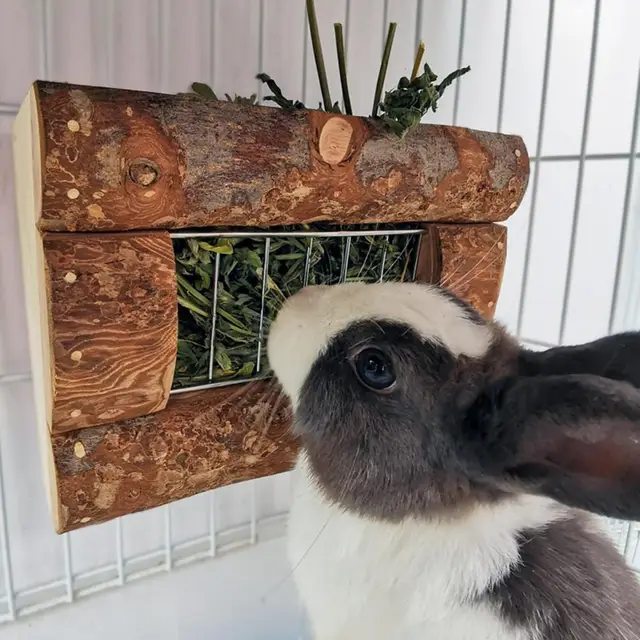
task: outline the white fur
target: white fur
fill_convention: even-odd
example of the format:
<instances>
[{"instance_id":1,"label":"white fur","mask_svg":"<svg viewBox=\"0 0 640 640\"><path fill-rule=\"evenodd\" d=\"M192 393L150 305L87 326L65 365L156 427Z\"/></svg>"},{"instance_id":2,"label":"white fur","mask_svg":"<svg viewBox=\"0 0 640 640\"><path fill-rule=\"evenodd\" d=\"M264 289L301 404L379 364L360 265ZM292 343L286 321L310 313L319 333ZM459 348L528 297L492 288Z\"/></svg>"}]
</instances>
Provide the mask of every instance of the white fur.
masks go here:
<instances>
[{"instance_id":1,"label":"white fur","mask_svg":"<svg viewBox=\"0 0 640 640\"><path fill-rule=\"evenodd\" d=\"M291 297L283 306L270 330L268 347L269 361L285 391L295 405L302 385L318 355L326 348L333 337L357 321L370 319L402 322L409 326L425 339L440 342L455 355L481 357L491 345L492 333L490 327L475 324L464 317L464 312L435 287L417 283L347 283L343 285L308 287Z\"/></svg>"},{"instance_id":2,"label":"white fur","mask_svg":"<svg viewBox=\"0 0 640 640\"><path fill-rule=\"evenodd\" d=\"M312 626L315 640L537 640L536 629L517 629L509 626L489 604L481 604L473 601L505 575L519 560L517 533L523 529L541 527L566 513L558 504L545 498L522 496L508 503L478 507L456 520L406 521L400 524L391 524L358 517L325 500L312 479L303 453L295 470L294 496L289 525L288 551L295 581Z\"/></svg>"}]
</instances>

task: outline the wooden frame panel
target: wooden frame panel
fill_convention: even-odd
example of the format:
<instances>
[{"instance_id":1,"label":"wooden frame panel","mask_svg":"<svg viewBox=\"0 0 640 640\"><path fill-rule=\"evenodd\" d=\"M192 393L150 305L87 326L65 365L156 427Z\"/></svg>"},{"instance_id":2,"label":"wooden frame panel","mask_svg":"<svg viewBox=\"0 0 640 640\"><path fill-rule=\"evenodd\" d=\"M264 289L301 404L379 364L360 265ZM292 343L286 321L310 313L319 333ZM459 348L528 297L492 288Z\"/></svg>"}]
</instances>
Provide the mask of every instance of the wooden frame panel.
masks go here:
<instances>
[{"instance_id":1,"label":"wooden frame panel","mask_svg":"<svg viewBox=\"0 0 640 640\"><path fill-rule=\"evenodd\" d=\"M56 432L109 423L155 412L164 408L169 398L177 353L177 287L174 255L170 235L166 232L111 234L45 234L43 239L48 301L48 317L53 369L52 430Z\"/></svg>"},{"instance_id":2,"label":"wooden frame panel","mask_svg":"<svg viewBox=\"0 0 640 640\"><path fill-rule=\"evenodd\" d=\"M521 138L457 128L423 125L400 141L371 120L310 111L292 112L208 101L195 96L175 96L37 82L23 104L14 127L15 162L32 365L39 429L56 530L63 532L169 502L226 484L286 471L294 462L298 446L289 431L289 408L269 381L169 396L176 354L177 308L174 255L168 229L282 225L325 221L337 224L414 222L427 223L418 264L418 280L444 284L490 319L499 294L506 253L506 228L490 222L506 220L520 204L528 182L529 158Z\"/></svg>"},{"instance_id":3,"label":"wooden frame panel","mask_svg":"<svg viewBox=\"0 0 640 640\"><path fill-rule=\"evenodd\" d=\"M284 225L326 221L348 224L439 221L454 222L494 222L506 220L521 202L528 182L529 158L521 137L423 123L400 140L372 119L301 110L289 111L203 99L193 94L166 95L38 81L33 90L42 127L40 145L44 155L41 231L108 231L157 228Z\"/></svg>"}]
</instances>

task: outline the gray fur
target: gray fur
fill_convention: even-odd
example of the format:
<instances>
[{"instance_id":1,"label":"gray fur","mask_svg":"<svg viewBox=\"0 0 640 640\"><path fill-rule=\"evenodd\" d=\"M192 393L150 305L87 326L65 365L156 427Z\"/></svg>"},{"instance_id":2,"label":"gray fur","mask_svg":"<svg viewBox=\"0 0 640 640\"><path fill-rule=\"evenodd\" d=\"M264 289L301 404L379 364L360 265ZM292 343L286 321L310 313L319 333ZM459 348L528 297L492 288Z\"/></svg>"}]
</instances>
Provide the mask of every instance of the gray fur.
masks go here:
<instances>
[{"instance_id":1,"label":"gray fur","mask_svg":"<svg viewBox=\"0 0 640 640\"><path fill-rule=\"evenodd\" d=\"M551 524L543 531L522 531L520 564L485 596L512 624L537 630L539 640L640 640L640 587L633 573L603 534L590 527L580 509L607 516L640 519L640 333L626 333L578 347L556 348L543 353L525 351L496 324L492 346L483 359L456 357L437 341L423 341L411 327L377 320L359 322L337 335L313 366L301 390L294 423L313 470L327 497L362 515L395 522L407 517L457 516L477 504L507 500L520 493L545 494L574 509L569 519ZM368 344L377 346L392 358L398 381L392 392L382 394L362 386L352 367L353 352ZM485 322L476 314L469 312L468 322ZM451 303L466 307L451 294L447 294Z\"/></svg>"},{"instance_id":2,"label":"gray fur","mask_svg":"<svg viewBox=\"0 0 640 640\"><path fill-rule=\"evenodd\" d=\"M599 532L594 531L582 514L577 513L571 519L551 524L546 530L539 532L523 532L520 550L521 562L504 581L494 587L487 597L513 625L535 628L541 640L634 640L640 637L640 592L637 581L610 542Z\"/></svg>"}]
</instances>

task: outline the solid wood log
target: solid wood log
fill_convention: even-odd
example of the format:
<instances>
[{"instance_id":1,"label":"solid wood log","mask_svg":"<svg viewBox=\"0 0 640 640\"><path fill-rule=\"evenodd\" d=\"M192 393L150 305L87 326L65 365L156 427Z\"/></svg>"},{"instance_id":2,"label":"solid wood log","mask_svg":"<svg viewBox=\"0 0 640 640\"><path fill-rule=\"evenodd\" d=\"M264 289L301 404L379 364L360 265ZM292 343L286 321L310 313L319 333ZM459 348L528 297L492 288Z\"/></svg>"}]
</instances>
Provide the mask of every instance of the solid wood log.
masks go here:
<instances>
[{"instance_id":1,"label":"solid wood log","mask_svg":"<svg viewBox=\"0 0 640 640\"><path fill-rule=\"evenodd\" d=\"M171 388L177 353L177 289L172 242L167 232L109 234L45 234L43 241L49 308L48 331L51 348L53 400L51 425L53 432L110 423L155 412L166 406Z\"/></svg>"},{"instance_id":2,"label":"solid wood log","mask_svg":"<svg viewBox=\"0 0 640 640\"><path fill-rule=\"evenodd\" d=\"M38 135L33 139L34 153L41 154L38 226L43 231L109 231L139 229L226 226L275 226L325 221L348 224L440 221L451 222L493 222L506 220L520 204L527 185L530 159L520 137L444 126L422 124L402 140L387 131L379 121L315 111L291 111L208 100L195 95L168 95L37 81L31 94Z\"/></svg>"},{"instance_id":3,"label":"solid wood log","mask_svg":"<svg viewBox=\"0 0 640 640\"><path fill-rule=\"evenodd\" d=\"M255 382L245 385L174 395L163 412L106 426L52 435L52 445L59 502L56 509L57 531L63 532L150 508L221 486L287 471L293 466L298 446L289 432L290 410L287 401L277 402L278 390L274 383Z\"/></svg>"},{"instance_id":4,"label":"solid wood log","mask_svg":"<svg viewBox=\"0 0 640 640\"><path fill-rule=\"evenodd\" d=\"M290 409L274 382L254 382L248 384L172 396L163 411L135 419L53 435L49 446L53 454L54 479L57 499L55 513L58 532L64 532L163 504L232 483L288 471L292 468L297 452L297 442L290 433ZM430 225L422 246L417 276L420 281L451 283L453 290L490 318L498 296L505 255L506 229L499 225Z\"/></svg>"}]
</instances>

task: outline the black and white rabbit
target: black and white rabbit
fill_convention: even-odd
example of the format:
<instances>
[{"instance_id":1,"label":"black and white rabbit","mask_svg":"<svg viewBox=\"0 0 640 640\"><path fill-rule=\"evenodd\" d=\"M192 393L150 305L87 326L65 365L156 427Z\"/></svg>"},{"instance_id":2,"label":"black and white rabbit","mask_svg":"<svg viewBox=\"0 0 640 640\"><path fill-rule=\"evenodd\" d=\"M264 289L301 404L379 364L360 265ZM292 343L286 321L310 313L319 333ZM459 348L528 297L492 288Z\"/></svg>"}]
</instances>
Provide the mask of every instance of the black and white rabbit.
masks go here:
<instances>
[{"instance_id":1,"label":"black and white rabbit","mask_svg":"<svg viewBox=\"0 0 640 640\"><path fill-rule=\"evenodd\" d=\"M620 334L582 346L538 352L525 351L497 324L484 321L472 308L441 288L416 284L354 284L306 288L287 301L270 329L269 362L294 407L294 425L303 446L296 469L288 542L294 578L317 640L640 640L640 588L632 572L605 535L596 514L640 520L640 388L640 333Z\"/></svg>"}]
</instances>

